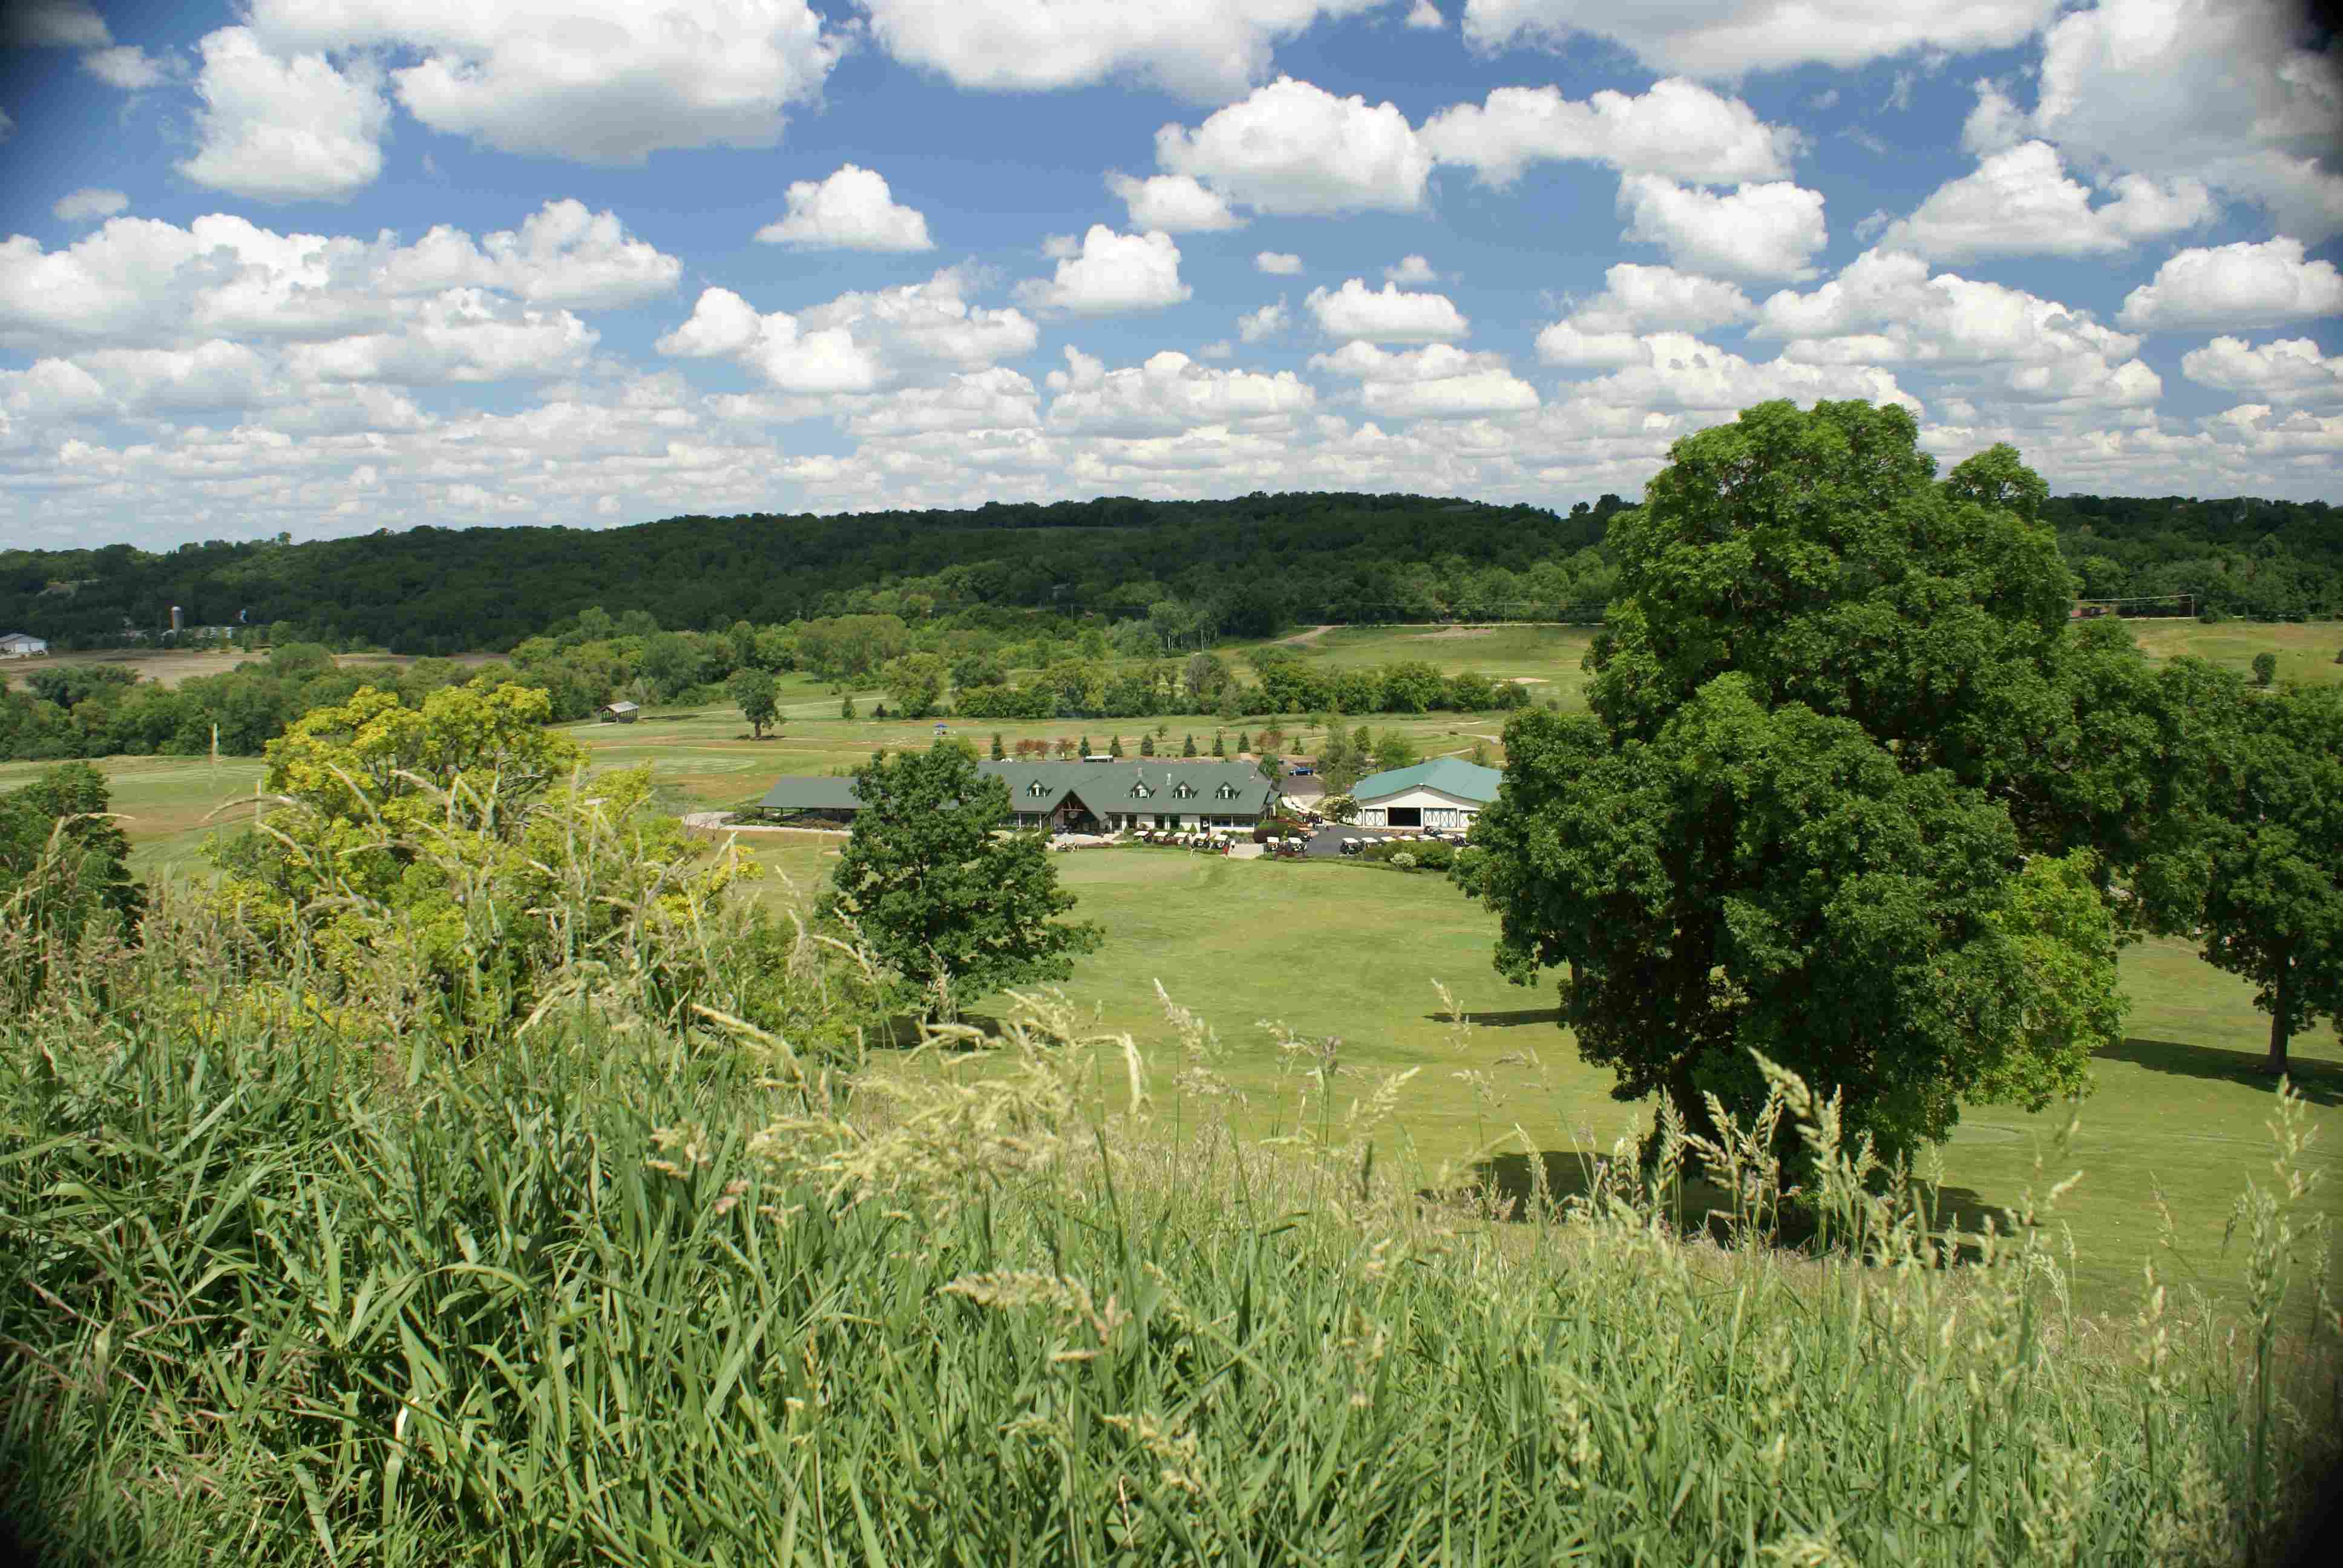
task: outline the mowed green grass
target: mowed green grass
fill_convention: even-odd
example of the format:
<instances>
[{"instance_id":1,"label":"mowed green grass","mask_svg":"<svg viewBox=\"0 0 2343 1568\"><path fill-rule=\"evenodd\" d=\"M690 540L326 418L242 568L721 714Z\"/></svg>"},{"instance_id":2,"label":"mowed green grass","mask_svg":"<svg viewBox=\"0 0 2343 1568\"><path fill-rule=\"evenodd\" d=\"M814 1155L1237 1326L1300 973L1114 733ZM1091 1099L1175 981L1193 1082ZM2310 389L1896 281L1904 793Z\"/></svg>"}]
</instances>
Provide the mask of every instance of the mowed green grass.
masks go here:
<instances>
[{"instance_id":1,"label":"mowed green grass","mask_svg":"<svg viewBox=\"0 0 2343 1568\"><path fill-rule=\"evenodd\" d=\"M2343 664L2337 663L2338 652L2343 652L2343 622L2272 624L2230 621L2210 626L2192 619L2134 621L2130 624L2137 643L2157 660L2187 655L2206 659L2241 674L2249 673L2253 657L2267 650L2278 655L2277 680L2307 684L2343 684Z\"/></svg>"},{"instance_id":2,"label":"mowed green grass","mask_svg":"<svg viewBox=\"0 0 2343 1568\"><path fill-rule=\"evenodd\" d=\"M1338 627L1301 634L1281 640L1308 662L1328 671L1383 666L1405 660L1428 662L1449 675L1473 669L1493 679L1524 681L1538 700L1558 697L1567 709L1583 709L1585 673L1581 665L1596 632L1594 627L1497 624L1483 626L1435 627L1418 625Z\"/></svg>"},{"instance_id":3,"label":"mowed green grass","mask_svg":"<svg viewBox=\"0 0 2343 1568\"><path fill-rule=\"evenodd\" d=\"M1255 1136L1292 1129L1299 1081L1258 1022L1274 1019L1306 1035L1341 1037L1342 1114L1383 1074L1415 1069L1380 1156L1417 1159L1427 1173L1494 1154L1489 1172L1510 1183L1523 1171L1522 1131L1544 1153L1604 1150L1645 1125L1651 1108L1611 1100L1611 1074L1586 1065L1554 1019L1555 986L1513 987L1491 968L1494 920L1441 879L1338 862L1242 861L1154 849L1113 849L1057 856L1063 883L1081 900L1077 915L1103 924L1106 945L1081 960L1064 990L1112 1030L1131 1031L1150 1055L1160 1095L1182 1065L1155 998L1155 983L1212 1022L1230 1053L1224 1071L1246 1097L1237 1120ZM2092 1312L2127 1304L2160 1226L2151 1199L2159 1191L2171 1207L2188 1266L2177 1271L2227 1295L2237 1284L2236 1259L2221 1256L2222 1228L2247 1175L2268 1180L2272 1084L2253 1070L2267 1048L2267 1023L2244 983L2205 966L2185 944L2157 940L2127 950L2122 974L2132 1006L2125 1044L2099 1058L2076 1138L2063 1156L2052 1147L2067 1111L1976 1107L1942 1152L1944 1197L1965 1218L2017 1203L2043 1155L2047 1184L2080 1168L2086 1174L2058 1211L2075 1236L2078 1288ZM2323 1131L2321 1201L2338 1224L2343 1216L2343 1050L2325 1025L2292 1043L2298 1080ZM756 847L759 858L809 890L835 861L835 845L809 839ZM1461 1034L1443 1013L1434 980L1446 983L1473 1026ZM1192 1102L1182 1114L1218 1119L1223 1108Z\"/></svg>"}]
</instances>

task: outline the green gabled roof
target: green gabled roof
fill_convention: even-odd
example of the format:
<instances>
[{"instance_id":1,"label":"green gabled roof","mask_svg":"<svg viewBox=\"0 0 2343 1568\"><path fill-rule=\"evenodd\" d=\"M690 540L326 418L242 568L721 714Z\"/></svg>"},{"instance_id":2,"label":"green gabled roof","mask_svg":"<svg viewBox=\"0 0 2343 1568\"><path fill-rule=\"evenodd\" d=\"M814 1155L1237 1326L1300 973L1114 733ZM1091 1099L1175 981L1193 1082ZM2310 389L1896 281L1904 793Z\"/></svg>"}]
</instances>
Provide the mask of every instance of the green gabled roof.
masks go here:
<instances>
[{"instance_id":1,"label":"green gabled roof","mask_svg":"<svg viewBox=\"0 0 2343 1568\"><path fill-rule=\"evenodd\" d=\"M759 804L764 810L857 810L861 805L850 777L784 777L777 779Z\"/></svg>"},{"instance_id":2,"label":"green gabled roof","mask_svg":"<svg viewBox=\"0 0 2343 1568\"><path fill-rule=\"evenodd\" d=\"M1011 811L1035 813L1053 812L1071 792L1095 813L1129 812L1264 813L1272 787L1249 763L1172 761L1141 759L1103 763L984 761L978 765L981 774L1003 780ZM861 807L850 777L785 777L777 779L759 804L766 810L856 810ZM1175 791L1184 782L1193 792L1183 799ZM1217 793L1224 783L1234 789L1225 799ZM1150 792L1142 798L1131 791L1141 784Z\"/></svg>"},{"instance_id":3,"label":"green gabled roof","mask_svg":"<svg viewBox=\"0 0 2343 1568\"><path fill-rule=\"evenodd\" d=\"M1503 779L1502 771L1453 758L1442 758L1406 768L1373 774L1357 781L1352 791L1353 798L1363 803L1417 787L1426 787L1462 799L1487 805L1497 798Z\"/></svg>"},{"instance_id":4,"label":"green gabled roof","mask_svg":"<svg viewBox=\"0 0 2343 1568\"><path fill-rule=\"evenodd\" d=\"M1071 792L1095 813L1141 811L1233 812L1264 810L1272 786L1250 764L1129 759L1107 763L989 761L979 764L981 773L1001 779L1009 789L1011 809L1025 812L1051 811ZM1233 787L1233 797L1223 799L1217 793L1223 784ZM1175 788L1185 782L1194 793L1180 799ZM1144 797L1132 795L1133 786L1142 786L1150 792ZM1042 793L1032 793L1034 784L1041 785Z\"/></svg>"}]
</instances>

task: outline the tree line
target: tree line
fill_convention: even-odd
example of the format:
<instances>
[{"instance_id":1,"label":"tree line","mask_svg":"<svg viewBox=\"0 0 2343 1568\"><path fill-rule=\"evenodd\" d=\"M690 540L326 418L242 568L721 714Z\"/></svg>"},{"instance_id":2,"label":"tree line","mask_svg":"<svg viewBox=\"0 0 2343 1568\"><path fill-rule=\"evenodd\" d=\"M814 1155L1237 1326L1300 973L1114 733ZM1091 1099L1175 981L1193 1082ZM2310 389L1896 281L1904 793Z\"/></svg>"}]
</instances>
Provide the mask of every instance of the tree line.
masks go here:
<instances>
[{"instance_id":1,"label":"tree line","mask_svg":"<svg viewBox=\"0 0 2343 1568\"><path fill-rule=\"evenodd\" d=\"M1612 528L1635 509L1614 494L1563 511L1407 495L1259 493L1224 500L1173 502L1126 498L834 516L684 516L615 529L424 527L338 540L197 541L154 553L126 545L65 551L0 550L0 628L33 631L63 651L162 637L176 605L188 625L270 628L275 638L423 655L506 649L597 607L645 613L662 628L703 630L879 616L917 626L938 618L1011 636L1028 624L1111 628L1144 652L1192 652L1222 638L1263 638L1299 622L1598 619L1620 586ZM2343 614L2343 528L2326 502L2074 496L2046 498L2042 514L2087 597L2129 598L2188 593L2214 614L2283 617Z\"/></svg>"}]
</instances>

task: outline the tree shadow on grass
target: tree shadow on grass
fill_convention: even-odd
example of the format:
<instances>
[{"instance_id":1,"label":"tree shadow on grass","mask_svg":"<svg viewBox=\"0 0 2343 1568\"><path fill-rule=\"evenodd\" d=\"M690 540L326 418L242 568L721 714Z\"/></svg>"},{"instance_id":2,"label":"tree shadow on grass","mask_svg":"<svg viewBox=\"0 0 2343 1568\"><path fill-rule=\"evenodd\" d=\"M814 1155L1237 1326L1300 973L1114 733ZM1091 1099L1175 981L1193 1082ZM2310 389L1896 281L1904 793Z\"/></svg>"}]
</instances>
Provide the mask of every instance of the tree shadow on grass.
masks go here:
<instances>
[{"instance_id":1,"label":"tree shadow on grass","mask_svg":"<svg viewBox=\"0 0 2343 1568\"><path fill-rule=\"evenodd\" d=\"M2223 1081L2273 1091L2277 1080L2263 1070L2266 1054L2134 1037L2095 1053L2095 1060L2127 1062L2155 1072ZM2296 1056L2291 1062L2290 1080L2298 1094L2311 1105L2330 1108L2343 1103L2343 1071L2336 1064Z\"/></svg>"},{"instance_id":2,"label":"tree shadow on grass","mask_svg":"<svg viewBox=\"0 0 2343 1568\"><path fill-rule=\"evenodd\" d=\"M869 1028L864 1038L869 1048L880 1050L909 1050L921 1044L920 1016L915 1012L892 1014ZM995 1015L963 1011L957 1021L978 1030L988 1043L1002 1038L1006 1021ZM970 1050L978 1048L974 1042L961 1041L946 1045L949 1050Z\"/></svg>"},{"instance_id":3,"label":"tree shadow on grass","mask_svg":"<svg viewBox=\"0 0 2343 1568\"><path fill-rule=\"evenodd\" d=\"M1463 1196L1497 1200L1517 1221L1534 1212L1539 1168L1523 1153L1509 1151L1475 1163ZM1701 1177L1685 1177L1674 1205L1679 1232L1688 1237L1703 1234L1723 1245L1731 1240L1732 1193L1724 1186ZM1950 1229L1965 1236L1982 1232L1989 1220L1996 1231L2007 1236L2015 1222L2007 1210L1970 1187L1945 1184L1929 1190L1936 1232ZM1611 1156L1574 1150L1540 1151L1545 1197L1557 1205L1589 1194ZM1784 1249L1802 1249L1815 1239L1816 1227L1810 1213L1786 1209L1780 1216L1776 1244ZM1981 1254L1974 1244L1962 1244L1956 1250L1961 1261L1976 1261Z\"/></svg>"},{"instance_id":4,"label":"tree shadow on grass","mask_svg":"<svg viewBox=\"0 0 2343 1568\"><path fill-rule=\"evenodd\" d=\"M1530 1009L1469 1010L1464 1015L1465 1021L1476 1027L1498 1029L1513 1028L1542 1023L1560 1027L1559 1009L1554 1007ZM1453 1020L1444 1011L1423 1014L1427 1021L1445 1024Z\"/></svg>"}]
</instances>

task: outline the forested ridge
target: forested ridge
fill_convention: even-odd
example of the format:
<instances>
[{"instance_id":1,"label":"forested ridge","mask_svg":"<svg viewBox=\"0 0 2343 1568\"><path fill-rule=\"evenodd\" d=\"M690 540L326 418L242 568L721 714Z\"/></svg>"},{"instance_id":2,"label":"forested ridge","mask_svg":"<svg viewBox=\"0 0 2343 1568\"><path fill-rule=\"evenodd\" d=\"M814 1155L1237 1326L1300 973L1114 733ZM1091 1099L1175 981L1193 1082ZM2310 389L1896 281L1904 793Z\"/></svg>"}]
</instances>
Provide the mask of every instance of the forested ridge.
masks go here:
<instances>
[{"instance_id":1,"label":"forested ridge","mask_svg":"<svg viewBox=\"0 0 2343 1568\"><path fill-rule=\"evenodd\" d=\"M188 626L283 623L303 638L419 654L506 648L591 606L647 611L664 628L708 628L860 613L936 614L1038 609L1123 620L1171 598L1202 607L1223 635L1263 635L1294 622L1592 618L1613 595L1616 571L1604 545L1610 519L1626 507L1615 495L1564 512L1417 496L1295 493L1182 503L1128 498L831 516L685 516L614 529L431 527L327 541L195 542L156 554L121 544L85 551L0 551L0 628L33 631L62 649L119 643L126 628L155 634L178 605ZM2205 607L2240 616L2343 614L2343 527L2326 502L2067 496L2045 506L2064 555L2091 598L2194 593Z\"/></svg>"}]
</instances>

